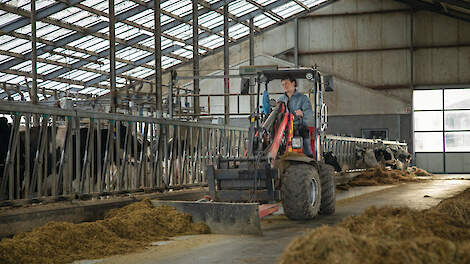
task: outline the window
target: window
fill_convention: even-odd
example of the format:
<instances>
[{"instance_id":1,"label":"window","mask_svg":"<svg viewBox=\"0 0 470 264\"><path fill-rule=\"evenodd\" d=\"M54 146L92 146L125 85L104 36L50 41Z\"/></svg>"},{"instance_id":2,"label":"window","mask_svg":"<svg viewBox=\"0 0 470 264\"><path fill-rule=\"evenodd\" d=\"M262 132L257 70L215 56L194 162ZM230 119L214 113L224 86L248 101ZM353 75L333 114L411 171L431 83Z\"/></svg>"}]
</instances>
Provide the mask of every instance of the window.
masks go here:
<instances>
[{"instance_id":1,"label":"window","mask_svg":"<svg viewBox=\"0 0 470 264\"><path fill-rule=\"evenodd\" d=\"M470 153L470 87L466 88L457 88L425 90L414 90L413 97L414 110L413 114L414 120L414 139L417 162L430 155L442 155L442 161L440 166L434 166L434 168L442 168L442 172L450 171L455 173L455 168L459 167L464 168L465 166L454 166L448 165L453 163L446 162L447 155L462 155ZM465 160L461 157L454 160ZM451 167L453 168L446 168L446 164ZM461 172L469 173L463 169ZM425 162L421 165L426 167ZM437 154L428 154L432 152Z\"/></svg>"}]
</instances>

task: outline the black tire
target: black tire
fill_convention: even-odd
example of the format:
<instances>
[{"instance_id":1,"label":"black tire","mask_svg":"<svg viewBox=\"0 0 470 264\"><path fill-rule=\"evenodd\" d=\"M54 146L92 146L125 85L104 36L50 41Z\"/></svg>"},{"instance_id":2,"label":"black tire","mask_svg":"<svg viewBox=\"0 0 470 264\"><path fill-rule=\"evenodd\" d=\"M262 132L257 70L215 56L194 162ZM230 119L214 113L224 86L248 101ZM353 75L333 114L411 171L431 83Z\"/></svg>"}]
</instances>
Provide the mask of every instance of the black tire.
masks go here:
<instances>
[{"instance_id":1,"label":"black tire","mask_svg":"<svg viewBox=\"0 0 470 264\"><path fill-rule=\"evenodd\" d=\"M335 172L333 166L323 163L319 163L319 174L321 185L321 203L319 211L319 214L324 215L330 215L335 212L336 198Z\"/></svg>"},{"instance_id":2,"label":"black tire","mask_svg":"<svg viewBox=\"0 0 470 264\"><path fill-rule=\"evenodd\" d=\"M311 165L303 163L294 163L287 168L284 173L282 179L281 193L282 203L285 215L290 219L295 220L305 220L312 219L318 215L321 201L321 188L320 179L316 168Z\"/></svg>"}]
</instances>

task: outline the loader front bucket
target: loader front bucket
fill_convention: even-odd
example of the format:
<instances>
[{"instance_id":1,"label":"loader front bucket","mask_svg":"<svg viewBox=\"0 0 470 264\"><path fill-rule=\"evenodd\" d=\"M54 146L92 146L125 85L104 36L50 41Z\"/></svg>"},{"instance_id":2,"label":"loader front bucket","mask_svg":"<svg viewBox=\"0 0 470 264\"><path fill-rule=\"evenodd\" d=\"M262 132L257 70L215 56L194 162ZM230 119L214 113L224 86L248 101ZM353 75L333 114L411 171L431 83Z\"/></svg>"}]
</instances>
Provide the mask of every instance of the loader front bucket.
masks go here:
<instances>
[{"instance_id":1,"label":"loader front bucket","mask_svg":"<svg viewBox=\"0 0 470 264\"><path fill-rule=\"evenodd\" d=\"M260 220L259 205L256 203L236 203L214 202L198 202L176 201L172 201L152 200L151 202L154 207L165 205L173 207L180 211L192 215L193 222L204 222L209 226L211 233L218 234L239 234L262 235Z\"/></svg>"}]
</instances>

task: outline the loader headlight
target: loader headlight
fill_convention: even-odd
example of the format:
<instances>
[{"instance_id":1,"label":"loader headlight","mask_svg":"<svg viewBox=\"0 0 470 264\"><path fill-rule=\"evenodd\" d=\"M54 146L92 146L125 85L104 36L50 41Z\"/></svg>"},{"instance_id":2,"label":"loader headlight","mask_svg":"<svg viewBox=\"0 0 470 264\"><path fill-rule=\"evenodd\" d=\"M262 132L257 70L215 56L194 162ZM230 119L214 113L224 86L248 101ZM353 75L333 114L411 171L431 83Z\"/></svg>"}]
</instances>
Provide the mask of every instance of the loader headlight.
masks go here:
<instances>
[{"instance_id":1,"label":"loader headlight","mask_svg":"<svg viewBox=\"0 0 470 264\"><path fill-rule=\"evenodd\" d=\"M303 138L301 137L294 137L292 140L292 148L302 148L303 146Z\"/></svg>"}]
</instances>

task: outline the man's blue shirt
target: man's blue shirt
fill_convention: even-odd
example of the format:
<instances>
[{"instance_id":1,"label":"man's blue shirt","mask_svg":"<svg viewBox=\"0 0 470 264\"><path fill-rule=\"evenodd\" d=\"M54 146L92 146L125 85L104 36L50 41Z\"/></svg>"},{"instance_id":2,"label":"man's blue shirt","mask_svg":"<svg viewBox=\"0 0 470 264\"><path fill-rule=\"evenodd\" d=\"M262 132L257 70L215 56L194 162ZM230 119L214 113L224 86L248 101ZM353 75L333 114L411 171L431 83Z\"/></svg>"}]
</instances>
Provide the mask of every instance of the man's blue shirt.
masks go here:
<instances>
[{"instance_id":1,"label":"man's blue shirt","mask_svg":"<svg viewBox=\"0 0 470 264\"><path fill-rule=\"evenodd\" d=\"M314 113L309 98L305 95L301 93L296 90L290 99L286 94L282 95L276 102L284 102L291 113L295 114L295 111L301 110L303 114L303 124L309 127L314 125ZM294 124L298 124L300 120L296 118L294 121Z\"/></svg>"}]
</instances>

